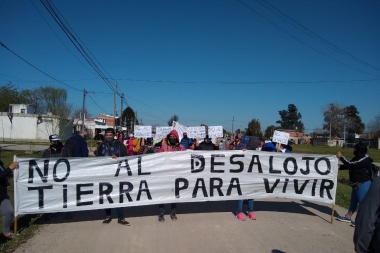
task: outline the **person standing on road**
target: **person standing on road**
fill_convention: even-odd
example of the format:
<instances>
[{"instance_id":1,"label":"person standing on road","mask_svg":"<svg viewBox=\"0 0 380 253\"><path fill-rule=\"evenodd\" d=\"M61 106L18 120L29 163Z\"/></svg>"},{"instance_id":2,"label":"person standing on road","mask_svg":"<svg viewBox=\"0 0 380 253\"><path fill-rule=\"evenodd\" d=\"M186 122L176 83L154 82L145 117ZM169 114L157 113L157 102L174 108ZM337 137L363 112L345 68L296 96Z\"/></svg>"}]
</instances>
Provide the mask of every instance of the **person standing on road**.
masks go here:
<instances>
[{"instance_id":1,"label":"person standing on road","mask_svg":"<svg viewBox=\"0 0 380 253\"><path fill-rule=\"evenodd\" d=\"M3 222L3 236L8 239L12 238L13 236L10 229L13 219L13 208L8 194L7 191L8 185L9 187L8 177L12 172L12 171L18 167L18 163L16 162L11 163L7 168L4 167L4 163L0 160L0 211L2 212L3 216L2 218ZM1 153L1 149L0 147L0 151Z\"/></svg>"},{"instance_id":2,"label":"person standing on road","mask_svg":"<svg viewBox=\"0 0 380 253\"><path fill-rule=\"evenodd\" d=\"M89 153L89 152L86 140L85 142L87 135L87 131L85 130L81 130L79 134L69 138L65 143L63 155L65 157L88 157Z\"/></svg>"},{"instance_id":3,"label":"person standing on road","mask_svg":"<svg viewBox=\"0 0 380 253\"><path fill-rule=\"evenodd\" d=\"M89 153L89 151L86 140L87 135L87 131L85 130L81 130L78 134L69 138L65 143L63 153L63 157L88 157ZM67 212L65 213L65 217L66 219L70 219L73 217L72 212Z\"/></svg>"},{"instance_id":4,"label":"person standing on road","mask_svg":"<svg viewBox=\"0 0 380 253\"><path fill-rule=\"evenodd\" d=\"M43 158L58 157L62 157L63 155L63 145L61 141L61 140L57 134L54 134L49 136L50 144L49 148L44 150L43 154L42 155Z\"/></svg>"},{"instance_id":5,"label":"person standing on road","mask_svg":"<svg viewBox=\"0 0 380 253\"><path fill-rule=\"evenodd\" d=\"M359 253L370 252L380 253L380 177L376 177L373 181L371 186L366 196L361 203L356 217L355 226L354 239L355 251Z\"/></svg>"},{"instance_id":6,"label":"person standing on road","mask_svg":"<svg viewBox=\"0 0 380 253\"><path fill-rule=\"evenodd\" d=\"M114 159L118 157L123 157L127 156L127 150L125 145L116 139L115 138L115 130L112 128L108 128L105 130L104 141L99 147L97 151L97 156L110 156ZM124 215L124 211L123 207L119 207L117 208L116 208L118 220L118 223L122 225L130 226L129 222L125 220ZM109 209L105 209L106 217L103 221L104 224L108 224L112 221L111 212L111 208L107 208Z\"/></svg>"},{"instance_id":7,"label":"person standing on road","mask_svg":"<svg viewBox=\"0 0 380 253\"><path fill-rule=\"evenodd\" d=\"M335 156L349 169L349 176L352 188L350 204L348 211L345 216L338 216L336 219L340 221L347 222L352 222L351 218L352 214L356 211L358 205L362 202L368 191L371 185L370 174L372 164L373 160L367 155L367 148L361 141L354 146L354 158L350 161L343 156L339 150Z\"/></svg>"},{"instance_id":8,"label":"person standing on road","mask_svg":"<svg viewBox=\"0 0 380 253\"><path fill-rule=\"evenodd\" d=\"M158 152L167 152L180 151L184 151L186 150L183 145L180 145L178 132L176 130L172 130L167 136L167 138L162 140L162 144ZM165 221L164 215L165 209L165 205L160 203L158 213L158 221L163 222ZM172 203L171 206L171 211L170 216L172 220L177 220L176 211L176 207L177 209L176 203Z\"/></svg>"},{"instance_id":9,"label":"person standing on road","mask_svg":"<svg viewBox=\"0 0 380 253\"><path fill-rule=\"evenodd\" d=\"M255 150L260 147L260 142L258 138L254 136L250 136L244 135L240 141L236 135L235 140L236 145L235 149L238 150L244 150L242 151L251 150ZM242 221L246 221L245 216L243 212L243 208L244 200L238 200L237 203L236 218ZM247 213L245 214L249 217L248 218L252 220L256 220L256 217L254 211L254 199L247 199L248 209Z\"/></svg>"}]
</instances>

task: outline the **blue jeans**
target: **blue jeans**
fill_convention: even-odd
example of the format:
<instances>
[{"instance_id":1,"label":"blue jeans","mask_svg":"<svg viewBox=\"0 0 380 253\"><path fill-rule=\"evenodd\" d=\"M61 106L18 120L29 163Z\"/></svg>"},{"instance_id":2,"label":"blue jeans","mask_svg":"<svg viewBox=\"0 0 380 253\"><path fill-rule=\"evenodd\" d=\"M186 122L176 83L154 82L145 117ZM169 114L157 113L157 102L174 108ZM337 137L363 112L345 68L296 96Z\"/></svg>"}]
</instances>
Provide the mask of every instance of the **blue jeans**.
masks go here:
<instances>
[{"instance_id":1,"label":"blue jeans","mask_svg":"<svg viewBox=\"0 0 380 253\"><path fill-rule=\"evenodd\" d=\"M348 213L352 214L356 211L358 204L360 204L366 195L371 185L371 180L367 180L369 181L364 182L360 185L359 189L352 189L350 204L348 211Z\"/></svg>"},{"instance_id":2,"label":"blue jeans","mask_svg":"<svg viewBox=\"0 0 380 253\"><path fill-rule=\"evenodd\" d=\"M14 212L10 199L4 199L0 204L0 210L3 214L3 232L4 234L8 234L10 231L10 227L12 223L13 219L13 212Z\"/></svg>"},{"instance_id":3,"label":"blue jeans","mask_svg":"<svg viewBox=\"0 0 380 253\"><path fill-rule=\"evenodd\" d=\"M248 212L253 212L254 206L254 200L252 199L248 199ZM238 200L237 205L237 213L239 213L243 211L243 201L245 200Z\"/></svg>"}]
</instances>

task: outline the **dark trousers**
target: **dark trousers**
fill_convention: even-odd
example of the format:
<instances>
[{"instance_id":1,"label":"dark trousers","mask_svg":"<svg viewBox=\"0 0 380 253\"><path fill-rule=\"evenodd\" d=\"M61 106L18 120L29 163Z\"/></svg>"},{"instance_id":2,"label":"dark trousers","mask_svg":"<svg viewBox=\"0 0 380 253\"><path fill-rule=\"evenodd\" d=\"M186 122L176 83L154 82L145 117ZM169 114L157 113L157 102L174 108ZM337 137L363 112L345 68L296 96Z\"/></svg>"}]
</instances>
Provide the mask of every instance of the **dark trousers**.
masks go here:
<instances>
[{"instance_id":1,"label":"dark trousers","mask_svg":"<svg viewBox=\"0 0 380 253\"><path fill-rule=\"evenodd\" d=\"M165 204L159 204L159 209L160 209L164 210L165 208ZM172 203L171 206L172 211L174 209L176 209L176 203Z\"/></svg>"},{"instance_id":2,"label":"dark trousers","mask_svg":"<svg viewBox=\"0 0 380 253\"><path fill-rule=\"evenodd\" d=\"M117 208L115 208L116 210L118 219L124 219L124 209L121 207ZM111 216L111 209L105 209L106 215L107 216Z\"/></svg>"}]
</instances>

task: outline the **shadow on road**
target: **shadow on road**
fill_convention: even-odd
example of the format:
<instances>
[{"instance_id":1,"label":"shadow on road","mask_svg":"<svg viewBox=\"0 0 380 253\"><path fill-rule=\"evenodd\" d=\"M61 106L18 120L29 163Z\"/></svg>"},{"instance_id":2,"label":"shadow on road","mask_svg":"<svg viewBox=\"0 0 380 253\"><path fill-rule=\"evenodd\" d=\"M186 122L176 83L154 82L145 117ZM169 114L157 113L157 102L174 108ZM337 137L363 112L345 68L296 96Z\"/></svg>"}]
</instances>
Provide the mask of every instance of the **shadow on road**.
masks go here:
<instances>
[{"instance_id":1,"label":"shadow on road","mask_svg":"<svg viewBox=\"0 0 380 253\"><path fill-rule=\"evenodd\" d=\"M294 202L255 201L255 211L270 212L286 212L315 216L316 214L303 207L306 206L313 208L327 214L331 214L331 209L325 206L320 206L320 205L305 201L301 204ZM206 213L229 212L234 215L236 208L236 200L232 201L197 202L191 203L181 203L177 204L177 214ZM96 220L103 220L105 216L105 211L101 209L99 210L93 210L72 212L73 218L66 220L65 217L65 213L46 214L44 219L41 219L40 223L45 224L53 223L76 222ZM148 205L146 206L142 206L126 207L124 211L126 218L150 216L155 216L157 213L158 205ZM170 209L169 203L166 207L166 212L169 213ZM112 212L113 217L116 217L116 211ZM244 203L244 208L247 206Z\"/></svg>"}]
</instances>

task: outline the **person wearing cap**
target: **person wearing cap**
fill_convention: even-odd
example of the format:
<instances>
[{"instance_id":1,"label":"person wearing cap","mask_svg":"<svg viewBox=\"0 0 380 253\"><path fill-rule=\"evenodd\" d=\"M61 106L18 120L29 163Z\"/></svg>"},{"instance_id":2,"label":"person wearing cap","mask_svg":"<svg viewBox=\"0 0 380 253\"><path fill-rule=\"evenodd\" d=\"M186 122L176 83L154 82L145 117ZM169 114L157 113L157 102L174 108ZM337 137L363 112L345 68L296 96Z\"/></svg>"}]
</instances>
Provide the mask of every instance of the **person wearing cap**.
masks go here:
<instances>
[{"instance_id":1,"label":"person wearing cap","mask_svg":"<svg viewBox=\"0 0 380 253\"><path fill-rule=\"evenodd\" d=\"M13 220L13 209L11 201L7 191L9 184L8 180L8 176L12 174L12 171L18 167L18 163L16 162L11 163L7 168L4 167L4 163L0 160L0 211L3 215L2 219L3 225L2 230L3 228L3 235L6 239L10 239L13 238L13 235L10 228L11 225ZM0 147L0 151L1 153L1 149Z\"/></svg>"},{"instance_id":2,"label":"person wearing cap","mask_svg":"<svg viewBox=\"0 0 380 253\"><path fill-rule=\"evenodd\" d=\"M62 157L63 155L63 149L64 147L61 141L61 140L57 134L53 134L49 136L50 145L49 148L45 149L42 155L43 158L58 157Z\"/></svg>"},{"instance_id":3,"label":"person wearing cap","mask_svg":"<svg viewBox=\"0 0 380 253\"><path fill-rule=\"evenodd\" d=\"M213 144L210 137L209 139L209 135L205 135L207 136L203 139L205 140L199 144L197 141L195 145L195 150L219 150L219 145L216 141L215 145L214 142Z\"/></svg>"},{"instance_id":4,"label":"person wearing cap","mask_svg":"<svg viewBox=\"0 0 380 253\"><path fill-rule=\"evenodd\" d=\"M97 156L111 156L112 158L123 157L127 156L127 150L125 145L115 138L115 130L112 128L108 128L105 130L104 141L99 147L97 150ZM125 220L124 215L124 211L123 207L117 207L119 208L115 208L117 213L118 221L119 224L123 225L130 226L129 222ZM111 208L107 208L106 210L105 208L106 217L103 221L103 224L108 224L112 221L111 212Z\"/></svg>"},{"instance_id":5,"label":"person wearing cap","mask_svg":"<svg viewBox=\"0 0 380 253\"><path fill-rule=\"evenodd\" d=\"M191 147L192 143L192 139L188 138L188 136L186 132L183 133L183 138L181 140L181 145L182 145L186 148L184 149L189 149Z\"/></svg>"}]
</instances>

